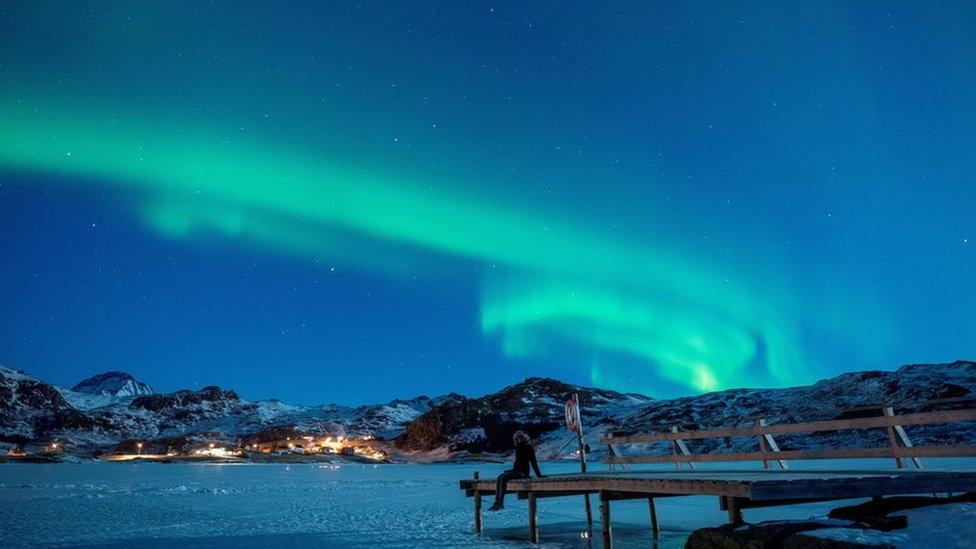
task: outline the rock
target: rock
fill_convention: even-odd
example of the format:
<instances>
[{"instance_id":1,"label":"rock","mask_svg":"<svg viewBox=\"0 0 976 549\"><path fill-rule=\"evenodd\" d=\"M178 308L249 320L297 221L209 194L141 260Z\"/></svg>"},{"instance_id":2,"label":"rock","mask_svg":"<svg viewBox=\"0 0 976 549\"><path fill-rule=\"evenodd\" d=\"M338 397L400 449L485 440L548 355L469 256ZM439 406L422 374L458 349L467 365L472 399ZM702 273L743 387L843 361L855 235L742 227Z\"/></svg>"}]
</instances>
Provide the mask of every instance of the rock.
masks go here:
<instances>
[{"instance_id":1,"label":"rock","mask_svg":"<svg viewBox=\"0 0 976 549\"><path fill-rule=\"evenodd\" d=\"M966 493L958 496L950 497L915 496L890 496L856 505L840 507L832 510L828 513L829 518L856 521L881 531L888 531L907 527L907 518L902 515L890 515L890 513L929 506L965 502L976 502L976 493Z\"/></svg>"},{"instance_id":2,"label":"rock","mask_svg":"<svg viewBox=\"0 0 976 549\"><path fill-rule=\"evenodd\" d=\"M869 546L818 538L813 536L803 536L802 533L825 528L836 528L840 526L864 528L854 523L840 523L836 521L772 521L751 525L734 526L729 524L714 528L705 528L694 531L685 543L685 549L798 549L802 548L847 549L883 546Z\"/></svg>"},{"instance_id":3,"label":"rock","mask_svg":"<svg viewBox=\"0 0 976 549\"><path fill-rule=\"evenodd\" d=\"M768 549L781 548L786 539L799 532L825 527L822 523L814 522L797 522L786 521L779 522L737 526L728 524L719 527L699 529L693 532L686 542L685 549Z\"/></svg>"}]
</instances>

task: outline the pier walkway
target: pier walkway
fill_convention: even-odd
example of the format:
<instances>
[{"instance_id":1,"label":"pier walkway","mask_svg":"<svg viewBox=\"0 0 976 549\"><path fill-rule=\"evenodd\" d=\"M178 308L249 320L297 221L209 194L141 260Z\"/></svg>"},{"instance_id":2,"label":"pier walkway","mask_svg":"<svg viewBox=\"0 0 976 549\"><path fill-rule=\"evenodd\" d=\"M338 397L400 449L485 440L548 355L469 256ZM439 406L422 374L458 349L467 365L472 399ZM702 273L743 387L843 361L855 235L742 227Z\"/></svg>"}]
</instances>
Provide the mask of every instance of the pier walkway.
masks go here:
<instances>
[{"instance_id":1,"label":"pier walkway","mask_svg":"<svg viewBox=\"0 0 976 549\"><path fill-rule=\"evenodd\" d=\"M604 548L612 547L611 501L647 499L653 533L658 533L658 521L654 503L656 498L684 496L716 496L721 509L727 511L730 524L742 524L744 509L857 498L881 498L892 495L924 494L931 495L976 492L976 469L949 471L931 471L922 469L921 458L976 456L976 445L934 446L913 446L903 425L922 425L961 421L976 421L976 408L894 415L891 408L881 408L881 416L805 423L767 424L759 419L756 426L680 432L674 427L669 432L611 437L602 440L608 447L610 471L566 474L509 481L507 491L528 500L529 541L536 543L539 539L536 516L537 500L541 498L596 495L599 499L601 527ZM889 433L890 447L807 450L781 450L773 438L774 434L868 429L885 428ZM693 454L686 440L737 437L758 437L758 452ZM891 457L896 465L890 469L855 467L848 469L790 469L787 460L851 459ZM476 472L473 478L460 480L460 489L474 499L476 532L482 531L482 497L494 493L495 479L481 479ZM671 455L621 454L619 446L663 441L671 447ZM673 462L677 470L620 470L632 464ZM723 469L696 469L698 462L731 462ZM763 469L743 469L746 461L762 463ZM587 516L587 522L592 525L592 517ZM680 469L685 464L692 470ZM908 470L908 462L916 468Z\"/></svg>"}]
</instances>

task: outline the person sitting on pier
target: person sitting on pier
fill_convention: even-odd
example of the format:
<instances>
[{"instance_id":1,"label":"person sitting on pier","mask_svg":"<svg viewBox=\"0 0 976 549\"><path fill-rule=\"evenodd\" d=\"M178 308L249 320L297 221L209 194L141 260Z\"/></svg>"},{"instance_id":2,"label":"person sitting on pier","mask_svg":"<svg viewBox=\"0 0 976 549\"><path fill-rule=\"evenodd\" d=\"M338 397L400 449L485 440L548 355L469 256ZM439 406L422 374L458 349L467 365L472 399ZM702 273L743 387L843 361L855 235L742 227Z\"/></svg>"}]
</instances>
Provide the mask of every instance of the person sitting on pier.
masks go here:
<instances>
[{"instance_id":1,"label":"person sitting on pier","mask_svg":"<svg viewBox=\"0 0 976 549\"><path fill-rule=\"evenodd\" d=\"M523 431L520 430L514 433L513 438L515 445L515 458L512 469L503 472L497 477L495 501L488 511L496 511L504 508L504 498L508 481L514 479L524 479L529 478L529 467L531 466L537 478L544 478L540 471L533 446L531 445L529 436Z\"/></svg>"}]
</instances>

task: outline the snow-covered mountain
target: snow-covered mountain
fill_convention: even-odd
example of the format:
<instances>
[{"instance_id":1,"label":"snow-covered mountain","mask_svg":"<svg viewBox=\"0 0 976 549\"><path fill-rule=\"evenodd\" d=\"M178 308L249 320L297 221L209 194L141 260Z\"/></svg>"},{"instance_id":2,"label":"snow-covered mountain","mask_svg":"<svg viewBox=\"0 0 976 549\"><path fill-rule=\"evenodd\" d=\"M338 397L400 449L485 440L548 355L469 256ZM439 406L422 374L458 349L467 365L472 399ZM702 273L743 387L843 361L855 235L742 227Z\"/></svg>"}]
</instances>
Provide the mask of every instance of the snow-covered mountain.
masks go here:
<instances>
[{"instance_id":1,"label":"snow-covered mountain","mask_svg":"<svg viewBox=\"0 0 976 549\"><path fill-rule=\"evenodd\" d=\"M565 440L573 438L565 426L565 403L574 393L578 395L583 423L589 432L594 425L602 425L616 418L629 416L655 401L646 396L571 385L550 378L528 378L522 382L478 398L469 398L454 394L412 422L396 440L397 446L406 451L429 451L446 446L451 451L488 452L505 452L511 449L512 434L517 430L523 430L543 443L540 455L552 458L554 452L560 456L559 448ZM563 450L570 452L576 449L571 444Z\"/></svg>"},{"instance_id":2,"label":"snow-covered mountain","mask_svg":"<svg viewBox=\"0 0 976 549\"><path fill-rule=\"evenodd\" d=\"M75 392L93 395L102 395L123 398L154 394L155 392L148 384L138 381L129 374L121 371L110 371L87 378L70 389Z\"/></svg>"},{"instance_id":3,"label":"snow-covered mountain","mask_svg":"<svg viewBox=\"0 0 976 549\"><path fill-rule=\"evenodd\" d=\"M771 423L788 423L881 415L883 407L890 406L898 413L974 406L973 400L952 403L953 399L976 397L976 361L957 361L950 363L905 365L894 371L868 371L847 373L806 386L780 389L736 389L656 402L630 416L611 422L607 429L624 434L667 431L673 425L685 430L753 426L760 417ZM777 443L784 449L884 446L889 443L885 429L777 436ZM915 444L951 444L976 442L976 425L970 421L937 425L907 427L910 437ZM753 451L757 442L746 438L722 439L696 440L689 443L693 452L732 451ZM665 444L658 444L652 451L668 453L672 450ZM930 403L941 400L951 401L938 405Z\"/></svg>"},{"instance_id":4,"label":"snow-covered mountain","mask_svg":"<svg viewBox=\"0 0 976 549\"><path fill-rule=\"evenodd\" d=\"M78 452L109 448L137 438L165 447L201 437L260 442L305 434L370 435L395 442L401 451L419 457L509 451L512 432L522 428L537 440L540 458L569 457L575 450L573 437L564 424L564 401L575 392L580 397L585 440L596 454L604 451L599 438L608 433L661 432L675 425L685 429L752 425L761 416L771 423L843 418L859 414L878 414L882 405L895 406L899 413L921 409L919 403L939 399L976 396L976 362L960 361L954 363L907 365L895 371L851 372L807 386L782 389L738 389L667 400L566 384L553 379L533 378L474 399L454 393L434 398L423 396L381 404L353 407L337 405L295 406L275 400L247 401L231 390L213 386L164 394L128 394L149 387L117 375L107 377L121 383L85 382L79 386L96 394L57 387L20 372L0 367L0 441L45 443L56 439ZM874 446L886 444L884 430L860 432L858 436L843 432L776 438L785 450L829 445ZM976 441L976 425L960 423L934 426L913 426L909 430L914 442L944 444ZM754 449L754 439L693 440L694 452ZM659 445L661 454L671 450L665 445ZM943 404L951 407L970 403Z\"/></svg>"},{"instance_id":5,"label":"snow-covered mountain","mask_svg":"<svg viewBox=\"0 0 976 549\"><path fill-rule=\"evenodd\" d=\"M127 374L116 372L96 376L77 385L71 390L42 382L24 373L0 367L0 439L20 443L31 441L42 443L56 439L77 451L94 450L131 439L172 441L196 434L222 435L230 439L256 437L263 433L286 432L294 434L323 433L350 436L372 435L381 438L391 438L400 434L408 423L446 398L417 397L407 400L395 400L385 404L351 407L338 405L300 406L286 404L276 400L246 401L233 391L211 386L196 390L182 390L167 394L156 393Z\"/></svg>"},{"instance_id":6,"label":"snow-covered mountain","mask_svg":"<svg viewBox=\"0 0 976 549\"><path fill-rule=\"evenodd\" d=\"M109 371L88 378L80 382L70 389L56 386L54 387L70 405L78 410L87 411L121 403L126 403L138 396L155 394L154 390L147 384L139 381L129 374L121 371Z\"/></svg>"},{"instance_id":7,"label":"snow-covered mountain","mask_svg":"<svg viewBox=\"0 0 976 549\"><path fill-rule=\"evenodd\" d=\"M546 458L567 457L575 451L572 434L563 426L563 401L574 392L580 394L585 440L595 454L606 453L600 438L609 433L631 434L669 431L673 425L686 430L709 428L753 426L759 418L778 423L848 418L858 415L880 415L882 406L894 406L898 413L923 410L922 403L960 397L976 397L976 362L960 361L951 363L906 365L895 371L872 371L848 373L807 386L781 389L737 389L667 400L654 400L646 397L567 385L554 380L534 378L474 400L459 396L442 403L410 424L396 441L401 450L430 451L438 447L450 451L492 452L509 450L512 431L523 428L538 441L538 454ZM889 443L884 429L776 437L782 449L882 446ZM944 444L976 442L976 425L971 422L907 428L915 443ZM688 443L696 453L755 450L755 439L740 438L715 440L696 440ZM638 447L641 453L671 453L670 445L660 444L652 448ZM943 403L938 409L973 405L969 402ZM636 450L625 446L620 449L624 454Z\"/></svg>"}]
</instances>

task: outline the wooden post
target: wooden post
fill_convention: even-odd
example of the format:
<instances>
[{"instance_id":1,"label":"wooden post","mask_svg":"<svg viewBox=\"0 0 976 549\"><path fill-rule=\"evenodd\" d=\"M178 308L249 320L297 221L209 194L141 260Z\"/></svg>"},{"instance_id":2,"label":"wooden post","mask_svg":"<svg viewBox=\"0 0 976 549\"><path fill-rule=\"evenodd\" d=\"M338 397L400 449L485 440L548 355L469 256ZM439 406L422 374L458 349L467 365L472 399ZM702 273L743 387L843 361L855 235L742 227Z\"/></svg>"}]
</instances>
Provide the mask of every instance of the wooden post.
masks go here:
<instances>
[{"instance_id":1,"label":"wooden post","mask_svg":"<svg viewBox=\"0 0 976 549\"><path fill-rule=\"evenodd\" d=\"M475 515L474 520L476 533L481 534L482 532L482 502L480 490L476 489L474 497L474 513ZM475 471L473 477L475 481L479 480L480 476L478 471Z\"/></svg>"},{"instance_id":2,"label":"wooden post","mask_svg":"<svg viewBox=\"0 0 976 549\"><path fill-rule=\"evenodd\" d=\"M763 433L760 437L760 441L762 449L767 451L770 450L774 453L780 452L780 449L778 445L771 434L767 433ZM781 469L784 470L788 469L786 462L778 459L777 462ZM766 427L767 425L766 421L763 417L758 420L758 425L761 427ZM764 459L764 468L767 468L768 461Z\"/></svg>"},{"instance_id":3,"label":"wooden post","mask_svg":"<svg viewBox=\"0 0 976 549\"><path fill-rule=\"evenodd\" d=\"M769 470L769 460L765 459L765 455L768 451L764 434L759 435L759 444L760 452L764 454L764 458L762 461L764 470ZM758 424L761 425L761 423Z\"/></svg>"},{"instance_id":4,"label":"wooden post","mask_svg":"<svg viewBox=\"0 0 976 549\"><path fill-rule=\"evenodd\" d=\"M528 497L528 513L529 539L532 544L538 543L537 514L537 501L535 492L529 492Z\"/></svg>"},{"instance_id":5,"label":"wooden post","mask_svg":"<svg viewBox=\"0 0 976 549\"><path fill-rule=\"evenodd\" d=\"M672 442L674 442L675 454L677 455L678 450L680 450L682 455L689 455L691 454L684 440L680 439L676 439ZM688 464L691 469L695 469L696 467L693 461L689 461ZM675 433L679 432L677 426L672 426L671 431ZM676 466L678 463L676 459Z\"/></svg>"},{"instance_id":6,"label":"wooden post","mask_svg":"<svg viewBox=\"0 0 976 549\"><path fill-rule=\"evenodd\" d=\"M735 525L740 525L744 523L743 517L738 498L730 497L725 497L725 503L727 510L730 524Z\"/></svg>"},{"instance_id":7,"label":"wooden post","mask_svg":"<svg viewBox=\"0 0 976 549\"><path fill-rule=\"evenodd\" d=\"M886 429L888 433L891 447L895 451L898 447L895 430L892 426L888 426ZM892 407L884 407L882 410L884 416L890 417L894 416ZM901 457L895 457L896 461L896 465L898 469L904 468L905 464Z\"/></svg>"},{"instance_id":8,"label":"wooden post","mask_svg":"<svg viewBox=\"0 0 976 549\"><path fill-rule=\"evenodd\" d=\"M574 392L573 399L575 405L577 430L576 429L578 451L579 455L581 472L586 474L587 470L587 465L585 453L585 444L583 440L581 415L578 394ZM592 530L593 522L591 504L589 494L584 494L585 511L588 530Z\"/></svg>"},{"instance_id":9,"label":"wooden post","mask_svg":"<svg viewBox=\"0 0 976 549\"><path fill-rule=\"evenodd\" d=\"M677 459L678 453L678 448L676 440L672 440L671 443L672 448L672 452L675 457L674 463L676 470L680 470L680 463ZM677 432L677 427L672 425L671 430L673 432Z\"/></svg>"},{"instance_id":10,"label":"wooden post","mask_svg":"<svg viewBox=\"0 0 976 549\"><path fill-rule=\"evenodd\" d=\"M902 425L894 425L893 428L903 446L907 448L912 448L913 445L908 436L907 433ZM917 457L912 457L910 458L917 469L922 469L923 467L921 460Z\"/></svg>"},{"instance_id":11,"label":"wooden post","mask_svg":"<svg viewBox=\"0 0 976 549\"><path fill-rule=\"evenodd\" d=\"M606 549L612 549L612 531L609 501L608 497L602 490L600 493L600 512L602 528L602 533L603 547Z\"/></svg>"},{"instance_id":12,"label":"wooden post","mask_svg":"<svg viewBox=\"0 0 976 549\"><path fill-rule=\"evenodd\" d=\"M587 527L591 532L593 525L592 512L590 498L588 493L584 495L585 512L587 523Z\"/></svg>"},{"instance_id":13,"label":"wooden post","mask_svg":"<svg viewBox=\"0 0 976 549\"><path fill-rule=\"evenodd\" d=\"M648 502L650 518L652 527L652 531L655 538L657 538L659 534L659 529L654 499L652 496L652 498L648 498Z\"/></svg>"}]
</instances>

